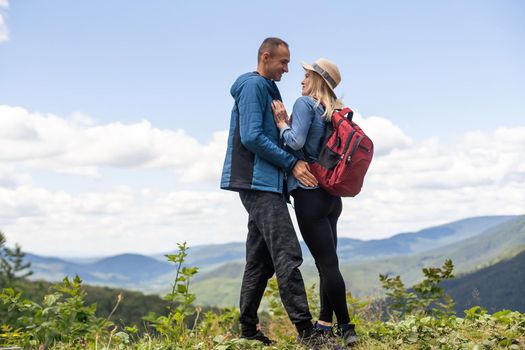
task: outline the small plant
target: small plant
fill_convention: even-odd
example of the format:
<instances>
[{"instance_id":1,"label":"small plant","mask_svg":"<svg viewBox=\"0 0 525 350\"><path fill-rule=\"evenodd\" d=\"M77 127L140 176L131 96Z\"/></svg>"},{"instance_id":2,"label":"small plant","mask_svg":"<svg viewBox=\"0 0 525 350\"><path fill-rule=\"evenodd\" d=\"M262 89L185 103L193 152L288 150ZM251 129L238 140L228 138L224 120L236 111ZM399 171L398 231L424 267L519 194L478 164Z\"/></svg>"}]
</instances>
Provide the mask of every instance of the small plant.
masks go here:
<instances>
[{"instance_id":1,"label":"small plant","mask_svg":"<svg viewBox=\"0 0 525 350\"><path fill-rule=\"evenodd\" d=\"M176 254L166 255L167 260L176 264L176 273L171 292L164 297L170 303L167 316L159 316L154 313L150 313L143 319L151 324L156 331L168 340L177 344L183 342L184 338L187 334L187 326L185 322L188 316L195 314L196 308L192 305L195 299L195 295L189 292L190 278L198 272L198 267L187 267L183 266L189 248L185 242L178 245L179 250Z\"/></svg>"},{"instance_id":2,"label":"small plant","mask_svg":"<svg viewBox=\"0 0 525 350\"><path fill-rule=\"evenodd\" d=\"M347 291L346 296L346 301L351 322L356 325L359 326L365 322L370 318L373 318L371 309L370 311L371 306L371 302L367 300L361 300L353 296L352 296L351 292Z\"/></svg>"},{"instance_id":3,"label":"small plant","mask_svg":"<svg viewBox=\"0 0 525 350\"><path fill-rule=\"evenodd\" d=\"M24 262L25 253L21 249L20 245L16 244L14 250L5 246L6 239L4 233L0 230L0 286L13 286L14 282L21 280L33 274L34 273L30 270L31 264L28 262Z\"/></svg>"},{"instance_id":4,"label":"small plant","mask_svg":"<svg viewBox=\"0 0 525 350\"><path fill-rule=\"evenodd\" d=\"M109 319L100 318L95 316L96 304L85 306L85 293L81 287L82 281L77 275L72 281L67 276L62 283L54 286L55 292L45 296L41 304L22 298L22 294L10 288L5 288L0 295L3 302L8 308L8 312L17 315L16 319L9 325L3 325L8 336L1 338L5 345L19 344L29 347L37 347L42 346L46 348L57 342L72 344L84 343L88 341L93 341L109 333L109 327L113 325Z\"/></svg>"},{"instance_id":5,"label":"small plant","mask_svg":"<svg viewBox=\"0 0 525 350\"><path fill-rule=\"evenodd\" d=\"M230 308L225 308L219 311L209 311L204 314L203 319L194 329L196 334L220 334L229 337L229 336L234 337L240 333L240 327L238 319L239 317L239 309L232 307Z\"/></svg>"},{"instance_id":6,"label":"small plant","mask_svg":"<svg viewBox=\"0 0 525 350\"><path fill-rule=\"evenodd\" d=\"M400 277L400 276L391 277L380 274L379 278L389 300L391 312L389 312L390 316L398 319L407 315L430 315L437 316L450 315L454 314L453 308L454 302L448 294L445 294L443 288L438 285L443 280L453 278L453 264L451 260L447 259L442 268L423 268L423 272L425 279L421 282L413 286L411 291L406 290L405 286Z\"/></svg>"}]
</instances>

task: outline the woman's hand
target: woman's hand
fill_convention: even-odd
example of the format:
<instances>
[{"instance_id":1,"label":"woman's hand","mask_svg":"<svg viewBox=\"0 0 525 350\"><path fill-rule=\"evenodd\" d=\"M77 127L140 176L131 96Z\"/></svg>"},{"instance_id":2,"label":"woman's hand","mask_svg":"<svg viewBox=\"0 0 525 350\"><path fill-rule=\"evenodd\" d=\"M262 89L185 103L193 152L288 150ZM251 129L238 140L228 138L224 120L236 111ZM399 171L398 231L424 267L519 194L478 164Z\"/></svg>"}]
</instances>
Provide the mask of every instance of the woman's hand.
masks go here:
<instances>
[{"instance_id":1,"label":"woman's hand","mask_svg":"<svg viewBox=\"0 0 525 350\"><path fill-rule=\"evenodd\" d=\"M276 124L279 129L282 129L288 125L287 123L288 121L288 116L285 108L283 103L281 101L277 100L273 100L272 103L272 109L274 117L274 120Z\"/></svg>"}]
</instances>

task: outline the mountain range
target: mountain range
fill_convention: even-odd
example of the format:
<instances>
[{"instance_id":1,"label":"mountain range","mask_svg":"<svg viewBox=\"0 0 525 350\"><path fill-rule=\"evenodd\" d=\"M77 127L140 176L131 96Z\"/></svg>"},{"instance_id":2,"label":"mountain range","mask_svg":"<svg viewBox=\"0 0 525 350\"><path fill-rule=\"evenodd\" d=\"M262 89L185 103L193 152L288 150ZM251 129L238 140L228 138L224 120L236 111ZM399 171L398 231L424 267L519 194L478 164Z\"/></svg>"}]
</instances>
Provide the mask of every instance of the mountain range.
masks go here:
<instances>
[{"instance_id":1,"label":"mountain range","mask_svg":"<svg viewBox=\"0 0 525 350\"><path fill-rule=\"evenodd\" d=\"M477 305L482 305L486 307L490 313L505 309L516 310L521 312L525 312L525 299L522 294L525 289L525 251L522 252L511 258L499 262L495 264L468 274L458 276L454 279L445 281L441 283L449 295L454 299L456 312L461 315L461 311L465 310Z\"/></svg>"},{"instance_id":2,"label":"mountain range","mask_svg":"<svg viewBox=\"0 0 525 350\"><path fill-rule=\"evenodd\" d=\"M338 247L341 269L349 290L356 296L376 295L380 293L378 274L400 275L407 286L422 278L421 268L428 266L441 266L448 257L455 263L455 272L463 275L487 268L507 259L512 258L525 249L525 216L486 216L465 219L414 232L398 234L386 239L366 241L340 237ZM163 254L148 256L133 254L124 254L103 258L84 261L39 256L27 253L26 259L32 263L33 279L60 280L66 275L78 274L87 284L102 285L162 294L168 291L174 277L174 266L167 263ZM197 296L197 302L210 305L231 306L237 303L244 262L244 242L195 246L188 250L187 266L198 266L200 271L193 279L191 289ZM301 268L307 286L318 281L316 268L303 242L304 262Z\"/></svg>"}]
</instances>

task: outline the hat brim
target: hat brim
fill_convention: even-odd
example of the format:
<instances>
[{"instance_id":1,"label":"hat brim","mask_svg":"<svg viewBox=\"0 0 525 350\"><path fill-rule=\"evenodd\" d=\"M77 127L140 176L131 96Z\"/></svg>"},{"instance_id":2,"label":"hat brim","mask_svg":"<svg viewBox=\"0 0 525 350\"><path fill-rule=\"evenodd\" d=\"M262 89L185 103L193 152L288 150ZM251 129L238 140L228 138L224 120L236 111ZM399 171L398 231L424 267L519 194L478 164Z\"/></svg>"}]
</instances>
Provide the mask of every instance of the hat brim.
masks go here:
<instances>
[{"instance_id":1,"label":"hat brim","mask_svg":"<svg viewBox=\"0 0 525 350\"><path fill-rule=\"evenodd\" d=\"M311 65L304 61L301 62L303 68L308 70L315 71L315 70L312 65Z\"/></svg>"},{"instance_id":2,"label":"hat brim","mask_svg":"<svg viewBox=\"0 0 525 350\"><path fill-rule=\"evenodd\" d=\"M334 89L331 85L326 79L326 78L321 75L316 71L312 65L304 61L301 61L302 66L304 69L312 71L319 75L325 82L328 87L331 91L336 98L337 96Z\"/></svg>"}]
</instances>

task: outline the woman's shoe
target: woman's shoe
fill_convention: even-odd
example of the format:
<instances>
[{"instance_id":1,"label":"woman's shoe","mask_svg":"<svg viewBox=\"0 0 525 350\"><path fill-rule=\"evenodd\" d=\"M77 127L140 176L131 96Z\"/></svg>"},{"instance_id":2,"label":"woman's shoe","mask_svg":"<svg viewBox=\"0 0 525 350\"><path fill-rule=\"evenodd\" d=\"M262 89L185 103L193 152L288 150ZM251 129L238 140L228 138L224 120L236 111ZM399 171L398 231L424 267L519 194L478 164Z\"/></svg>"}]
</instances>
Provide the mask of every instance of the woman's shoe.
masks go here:
<instances>
[{"instance_id":1,"label":"woman's shoe","mask_svg":"<svg viewBox=\"0 0 525 350\"><path fill-rule=\"evenodd\" d=\"M335 337L335 335L333 331L333 327L331 326L329 326L323 325L317 322L315 322L314 326L314 330L318 333L324 337L329 338Z\"/></svg>"},{"instance_id":2,"label":"woman's shoe","mask_svg":"<svg viewBox=\"0 0 525 350\"><path fill-rule=\"evenodd\" d=\"M355 325L353 324L346 324L342 325L338 325L337 328L336 334L342 338L346 346L352 346L356 345L359 339L355 330Z\"/></svg>"}]
</instances>

